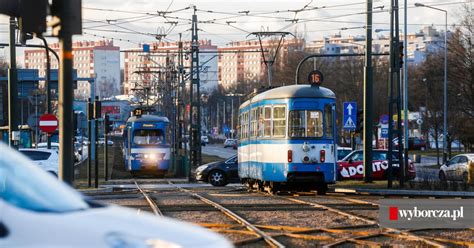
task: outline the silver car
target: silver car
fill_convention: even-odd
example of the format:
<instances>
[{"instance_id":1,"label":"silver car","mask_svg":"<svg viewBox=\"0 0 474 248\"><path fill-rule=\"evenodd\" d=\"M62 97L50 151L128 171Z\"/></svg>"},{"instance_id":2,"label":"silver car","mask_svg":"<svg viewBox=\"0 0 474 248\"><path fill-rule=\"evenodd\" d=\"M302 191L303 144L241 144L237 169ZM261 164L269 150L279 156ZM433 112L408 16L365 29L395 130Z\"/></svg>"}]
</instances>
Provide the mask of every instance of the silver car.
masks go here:
<instances>
[{"instance_id":1,"label":"silver car","mask_svg":"<svg viewBox=\"0 0 474 248\"><path fill-rule=\"evenodd\" d=\"M456 156L452 158L445 164L440 167L439 175L439 179L442 181L452 180L453 181L459 181L468 182L468 169L469 163L474 163L474 153L469 154L461 154Z\"/></svg>"}]
</instances>

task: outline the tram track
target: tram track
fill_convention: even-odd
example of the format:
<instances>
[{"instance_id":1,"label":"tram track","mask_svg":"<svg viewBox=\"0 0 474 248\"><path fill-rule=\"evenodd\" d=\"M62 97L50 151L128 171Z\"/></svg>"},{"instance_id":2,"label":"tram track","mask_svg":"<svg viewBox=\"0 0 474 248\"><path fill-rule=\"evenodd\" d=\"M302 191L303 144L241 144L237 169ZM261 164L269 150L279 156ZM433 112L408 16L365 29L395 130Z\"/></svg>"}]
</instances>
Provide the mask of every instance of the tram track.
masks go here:
<instances>
[{"instance_id":1,"label":"tram track","mask_svg":"<svg viewBox=\"0 0 474 248\"><path fill-rule=\"evenodd\" d=\"M435 247L447 247L440 242L428 238L412 234L411 232L392 228L382 228L382 232L375 233L370 235L358 235L340 239L323 246L326 247L335 247L344 243L349 242L357 244L373 246L381 246L383 245L376 242L364 240L371 237L390 236L393 238L399 238L424 242L426 244ZM288 197L268 194L261 192L271 197L282 198L300 204L306 204L317 208L321 208L331 212L351 218L354 218L364 222L370 225L379 226L378 222L366 217L361 216L341 209L336 206L339 204L328 204L311 202ZM375 203L343 196L343 197L338 198L358 205L363 204L371 205L379 207L379 204ZM338 197L329 197L333 199ZM350 209L354 211L358 209ZM452 244L455 242L449 242Z\"/></svg>"},{"instance_id":2,"label":"tram track","mask_svg":"<svg viewBox=\"0 0 474 248\"><path fill-rule=\"evenodd\" d=\"M255 233L268 244L272 247L285 247L285 246L266 233L264 232L236 213L216 202L199 194L195 193L191 191L178 186L170 182L169 183L175 186L179 191L185 192L202 201L216 208L229 217L245 227L247 229Z\"/></svg>"},{"instance_id":3,"label":"tram track","mask_svg":"<svg viewBox=\"0 0 474 248\"><path fill-rule=\"evenodd\" d=\"M380 196L373 196L349 195L337 193L330 193L325 196L319 196L313 193L300 193L284 195L271 195L261 192L248 192L242 187L231 188L195 187L191 185L183 185L164 181L169 187L160 186L153 189L149 189L149 183L145 188L138 180L133 182L134 188L125 188L117 187L107 194L101 193L97 195L99 200L112 201L117 196L117 202L121 202L120 198L124 199L123 205L136 208L143 212L145 206L152 210L155 215L161 215L193 222L196 224L227 236L237 246L264 246L279 247L310 246L340 247L350 245L375 246L383 246L395 244L411 244L417 246L431 247L458 246L469 246L474 244L467 239L461 239L455 238L451 241L452 236L435 235L436 231L404 230L381 228L375 215L378 209ZM131 202L133 194L135 195L136 202ZM227 217L222 219L220 212ZM158 211L152 209L156 207Z\"/></svg>"}]
</instances>

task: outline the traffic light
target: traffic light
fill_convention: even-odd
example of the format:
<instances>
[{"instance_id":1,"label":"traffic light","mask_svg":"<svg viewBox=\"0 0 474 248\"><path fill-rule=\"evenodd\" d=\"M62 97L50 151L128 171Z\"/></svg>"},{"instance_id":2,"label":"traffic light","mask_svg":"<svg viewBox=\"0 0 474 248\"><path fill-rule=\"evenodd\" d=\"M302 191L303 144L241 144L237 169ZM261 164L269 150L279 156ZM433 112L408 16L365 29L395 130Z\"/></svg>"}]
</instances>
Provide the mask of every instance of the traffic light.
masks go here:
<instances>
[{"instance_id":1,"label":"traffic light","mask_svg":"<svg viewBox=\"0 0 474 248\"><path fill-rule=\"evenodd\" d=\"M363 133L363 128L364 114L363 109L359 109L357 112L357 124L356 128L355 133Z\"/></svg>"},{"instance_id":2,"label":"traffic light","mask_svg":"<svg viewBox=\"0 0 474 248\"><path fill-rule=\"evenodd\" d=\"M403 67L404 59L404 47L403 43L399 43L399 65L401 69Z\"/></svg>"},{"instance_id":3,"label":"traffic light","mask_svg":"<svg viewBox=\"0 0 474 248\"><path fill-rule=\"evenodd\" d=\"M100 101L97 99L95 99L94 104L94 113L93 118L96 119L100 119L101 117L101 101Z\"/></svg>"},{"instance_id":4,"label":"traffic light","mask_svg":"<svg viewBox=\"0 0 474 248\"><path fill-rule=\"evenodd\" d=\"M48 0L0 0L0 14L4 14L13 17L17 17L19 21L19 28L22 33L34 33L39 35L46 32L46 23L47 11L49 7Z\"/></svg>"},{"instance_id":5,"label":"traffic light","mask_svg":"<svg viewBox=\"0 0 474 248\"><path fill-rule=\"evenodd\" d=\"M106 114L104 118L104 122L105 134L106 134L110 133L113 129L113 124L110 120L110 119L109 115Z\"/></svg>"}]
</instances>

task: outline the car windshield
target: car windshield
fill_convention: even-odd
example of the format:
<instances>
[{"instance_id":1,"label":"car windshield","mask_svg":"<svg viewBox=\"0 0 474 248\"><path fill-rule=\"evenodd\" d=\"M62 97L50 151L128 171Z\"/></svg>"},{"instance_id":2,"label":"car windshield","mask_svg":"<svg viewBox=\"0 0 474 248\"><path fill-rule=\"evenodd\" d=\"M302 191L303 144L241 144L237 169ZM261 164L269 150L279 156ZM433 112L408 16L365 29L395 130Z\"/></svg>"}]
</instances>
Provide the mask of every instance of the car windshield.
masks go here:
<instances>
[{"instance_id":1,"label":"car windshield","mask_svg":"<svg viewBox=\"0 0 474 248\"><path fill-rule=\"evenodd\" d=\"M346 149L339 149L338 152L338 160L342 160L344 158L350 153L352 152L352 150Z\"/></svg>"},{"instance_id":2,"label":"car windshield","mask_svg":"<svg viewBox=\"0 0 474 248\"><path fill-rule=\"evenodd\" d=\"M52 212L56 213L65 212L76 211L89 208L89 206L76 191L62 183L30 162L27 158L3 145L0 143L0 199L16 207L32 211L47 212Z\"/></svg>"},{"instance_id":3,"label":"car windshield","mask_svg":"<svg viewBox=\"0 0 474 248\"><path fill-rule=\"evenodd\" d=\"M20 150L21 153L26 156L30 159L34 161L48 160L48 159L51 155L51 153L50 152L38 151L24 150Z\"/></svg>"},{"instance_id":4,"label":"car windshield","mask_svg":"<svg viewBox=\"0 0 474 248\"><path fill-rule=\"evenodd\" d=\"M141 130L135 130L133 134L134 135L133 140L134 144L141 145L151 145L162 144L163 140L163 134L162 130L156 129L143 129Z\"/></svg>"}]
</instances>

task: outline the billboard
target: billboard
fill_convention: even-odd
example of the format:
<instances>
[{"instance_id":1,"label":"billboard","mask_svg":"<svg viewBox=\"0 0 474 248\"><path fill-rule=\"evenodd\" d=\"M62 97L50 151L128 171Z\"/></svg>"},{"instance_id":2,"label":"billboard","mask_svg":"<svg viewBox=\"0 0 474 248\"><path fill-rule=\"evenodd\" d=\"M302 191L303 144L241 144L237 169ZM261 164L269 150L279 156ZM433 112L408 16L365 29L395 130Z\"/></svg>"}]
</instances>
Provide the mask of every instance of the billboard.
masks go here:
<instances>
[{"instance_id":1,"label":"billboard","mask_svg":"<svg viewBox=\"0 0 474 248\"><path fill-rule=\"evenodd\" d=\"M99 47L94 49L94 71L96 74L96 80L95 89L96 94L100 99L107 98L121 94L120 69L120 53L119 49L104 48Z\"/></svg>"}]
</instances>

